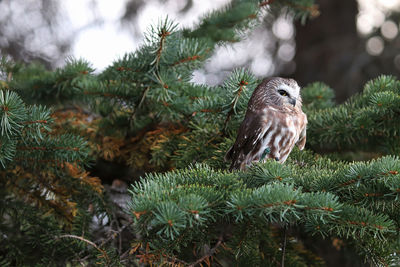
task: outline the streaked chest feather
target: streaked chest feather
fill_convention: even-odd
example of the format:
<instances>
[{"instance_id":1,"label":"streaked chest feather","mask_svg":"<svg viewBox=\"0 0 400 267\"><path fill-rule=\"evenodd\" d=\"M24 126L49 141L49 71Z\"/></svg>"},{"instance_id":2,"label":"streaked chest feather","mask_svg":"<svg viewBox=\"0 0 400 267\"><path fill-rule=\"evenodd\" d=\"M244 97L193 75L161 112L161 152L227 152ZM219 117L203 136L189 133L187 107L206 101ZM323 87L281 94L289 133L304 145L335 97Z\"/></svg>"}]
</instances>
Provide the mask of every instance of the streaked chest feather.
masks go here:
<instances>
[{"instance_id":1,"label":"streaked chest feather","mask_svg":"<svg viewBox=\"0 0 400 267\"><path fill-rule=\"evenodd\" d=\"M260 149L257 154L259 154L267 148L271 148L271 152L268 158L277 158L281 162L285 161L288 155L298 140L302 130L305 125L304 114L281 113L275 109L265 109L262 119L263 131L259 133L259 136L261 143Z\"/></svg>"}]
</instances>

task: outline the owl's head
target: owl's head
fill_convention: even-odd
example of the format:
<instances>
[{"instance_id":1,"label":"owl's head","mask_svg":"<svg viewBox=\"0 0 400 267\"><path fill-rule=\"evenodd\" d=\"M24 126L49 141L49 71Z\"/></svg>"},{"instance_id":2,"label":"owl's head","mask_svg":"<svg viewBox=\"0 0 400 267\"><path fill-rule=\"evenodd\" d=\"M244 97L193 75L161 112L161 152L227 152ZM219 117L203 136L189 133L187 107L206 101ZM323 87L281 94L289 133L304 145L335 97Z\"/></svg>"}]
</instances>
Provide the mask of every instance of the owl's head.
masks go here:
<instances>
[{"instance_id":1,"label":"owl's head","mask_svg":"<svg viewBox=\"0 0 400 267\"><path fill-rule=\"evenodd\" d=\"M295 80L291 79L284 78L278 77L272 77L264 80L258 85L253 94L249 102L249 109L255 112L264 109L266 105L274 105L280 107L286 107L292 110L294 107L301 108L301 103L300 88Z\"/></svg>"},{"instance_id":2,"label":"owl's head","mask_svg":"<svg viewBox=\"0 0 400 267\"><path fill-rule=\"evenodd\" d=\"M279 78L275 78L276 80L273 85L272 87L273 92L272 93L276 95L277 101L279 98L279 104L285 106L296 106L297 102L301 102L300 92L300 88L295 80L291 79Z\"/></svg>"}]
</instances>

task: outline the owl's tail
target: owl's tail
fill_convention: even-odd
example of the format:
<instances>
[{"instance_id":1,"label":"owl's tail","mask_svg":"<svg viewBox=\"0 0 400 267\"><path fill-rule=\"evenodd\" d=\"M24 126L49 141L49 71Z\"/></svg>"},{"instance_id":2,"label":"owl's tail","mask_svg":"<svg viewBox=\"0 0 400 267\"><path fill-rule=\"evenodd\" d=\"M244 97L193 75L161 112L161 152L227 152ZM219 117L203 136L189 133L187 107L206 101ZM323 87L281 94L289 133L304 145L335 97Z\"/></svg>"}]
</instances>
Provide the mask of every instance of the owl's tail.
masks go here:
<instances>
[{"instance_id":1,"label":"owl's tail","mask_svg":"<svg viewBox=\"0 0 400 267\"><path fill-rule=\"evenodd\" d=\"M227 152L225 155L224 160L228 162L229 161L231 161L231 164L229 168L229 171L237 170L241 169L242 170L244 169L242 165L240 160L238 160L238 157L234 157L237 155L234 155L234 146L232 146Z\"/></svg>"},{"instance_id":2,"label":"owl's tail","mask_svg":"<svg viewBox=\"0 0 400 267\"><path fill-rule=\"evenodd\" d=\"M235 160L233 158L233 147L232 145L225 155L224 160L224 161L229 162L230 160L231 164L229 168L230 172L231 171L235 169L238 169L236 168L235 167Z\"/></svg>"},{"instance_id":3,"label":"owl's tail","mask_svg":"<svg viewBox=\"0 0 400 267\"><path fill-rule=\"evenodd\" d=\"M231 161L232 159L233 150L233 146L231 146L229 150L227 152L224 157L224 161Z\"/></svg>"}]
</instances>

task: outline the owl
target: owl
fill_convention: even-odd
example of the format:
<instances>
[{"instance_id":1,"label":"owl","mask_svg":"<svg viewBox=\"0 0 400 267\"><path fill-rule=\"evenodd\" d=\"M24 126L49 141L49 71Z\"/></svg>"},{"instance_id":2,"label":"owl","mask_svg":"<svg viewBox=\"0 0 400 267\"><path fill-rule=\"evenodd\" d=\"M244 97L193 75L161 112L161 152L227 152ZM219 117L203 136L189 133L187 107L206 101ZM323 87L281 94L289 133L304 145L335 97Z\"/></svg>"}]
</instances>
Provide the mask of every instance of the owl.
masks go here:
<instances>
[{"instance_id":1,"label":"owl","mask_svg":"<svg viewBox=\"0 0 400 267\"><path fill-rule=\"evenodd\" d=\"M252 164L252 162L257 162L266 158L271 158L283 164L296 143L300 150L304 149L306 138L307 115L301 109L302 102L300 94L300 88L295 80L276 77L263 80L254 91L249 101L247 110L243 121L240 126L236 140L233 146L226 153L225 160L231 161L230 170L238 169L243 170Z\"/></svg>"}]
</instances>

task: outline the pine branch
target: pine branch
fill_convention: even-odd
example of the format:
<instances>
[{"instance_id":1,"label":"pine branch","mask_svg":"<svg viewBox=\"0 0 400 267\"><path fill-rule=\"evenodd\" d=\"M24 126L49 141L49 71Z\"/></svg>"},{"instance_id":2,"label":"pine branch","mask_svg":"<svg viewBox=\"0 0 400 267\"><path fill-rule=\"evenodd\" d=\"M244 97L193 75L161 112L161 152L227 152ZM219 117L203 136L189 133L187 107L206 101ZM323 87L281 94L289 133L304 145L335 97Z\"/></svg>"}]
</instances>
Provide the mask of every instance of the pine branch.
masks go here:
<instances>
[{"instance_id":1,"label":"pine branch","mask_svg":"<svg viewBox=\"0 0 400 267\"><path fill-rule=\"evenodd\" d=\"M163 22L160 21L159 24L156 28L151 27L147 35L146 36L146 40L150 43L154 43L157 47L154 52L155 53L155 57L153 61L151 63L156 71L156 73L159 68L159 66L161 58L166 46L166 40L168 36L170 36L177 27L177 24L170 20L169 20L167 16Z\"/></svg>"},{"instance_id":2,"label":"pine branch","mask_svg":"<svg viewBox=\"0 0 400 267\"><path fill-rule=\"evenodd\" d=\"M194 262L189 264L189 267L194 267L199 264L201 265L201 263L205 261L209 261L209 258L213 256L216 252L220 245L221 246L223 243L223 236L221 235L218 239L218 240L215 246L208 251L205 255Z\"/></svg>"},{"instance_id":3,"label":"pine branch","mask_svg":"<svg viewBox=\"0 0 400 267\"><path fill-rule=\"evenodd\" d=\"M234 114L236 105L243 90L243 87L249 84L246 82L242 80L239 84L239 88L232 102L231 107L228 113L224 123L224 127L223 128L225 132L227 128L227 125L229 121L230 120L232 115Z\"/></svg>"}]
</instances>

